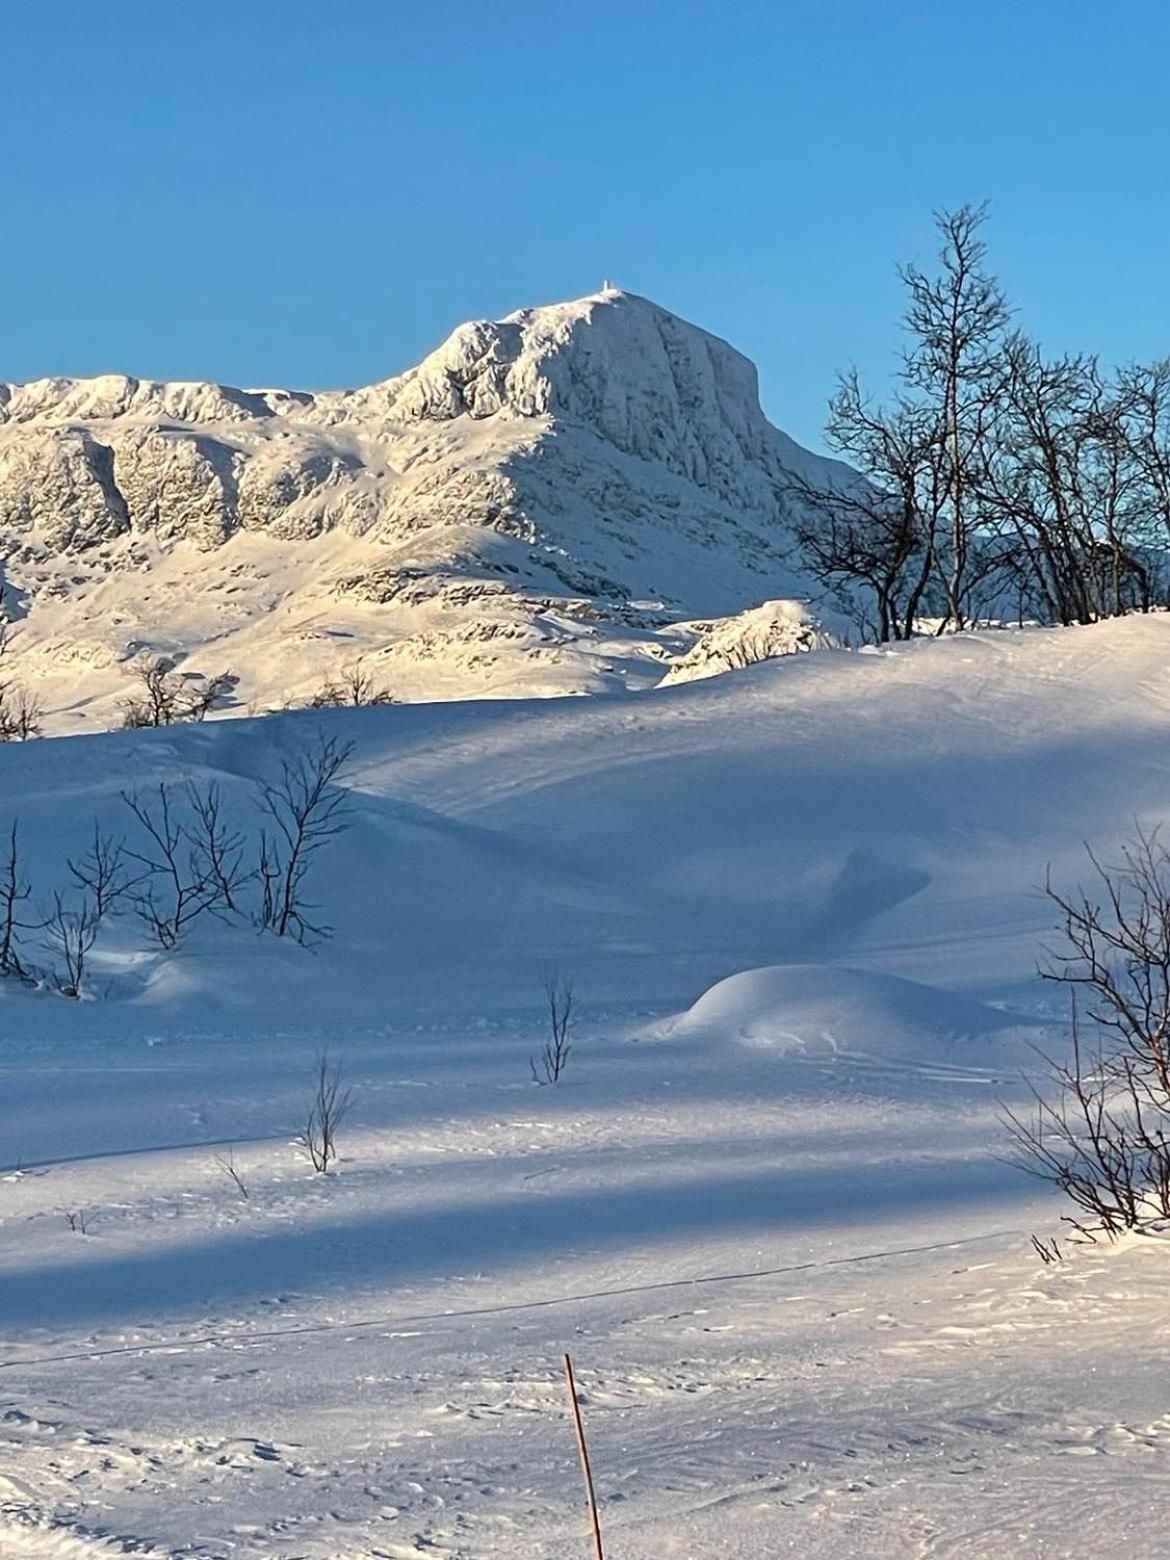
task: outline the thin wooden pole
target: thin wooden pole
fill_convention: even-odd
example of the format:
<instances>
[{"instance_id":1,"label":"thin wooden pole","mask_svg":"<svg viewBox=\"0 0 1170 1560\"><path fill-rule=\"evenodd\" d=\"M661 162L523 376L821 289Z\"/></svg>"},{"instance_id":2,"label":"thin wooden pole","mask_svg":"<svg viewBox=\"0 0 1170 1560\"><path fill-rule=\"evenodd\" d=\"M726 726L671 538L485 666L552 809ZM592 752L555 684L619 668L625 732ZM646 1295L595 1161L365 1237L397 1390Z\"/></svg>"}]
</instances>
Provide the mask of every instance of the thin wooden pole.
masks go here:
<instances>
[{"instance_id":1,"label":"thin wooden pole","mask_svg":"<svg viewBox=\"0 0 1170 1560\"><path fill-rule=\"evenodd\" d=\"M563 1359L569 1398L573 1415L581 1465L589 1505L596 1560L604 1560L599 1517L583 1423L577 1396L570 1353L565 1352Z\"/></svg>"}]
</instances>

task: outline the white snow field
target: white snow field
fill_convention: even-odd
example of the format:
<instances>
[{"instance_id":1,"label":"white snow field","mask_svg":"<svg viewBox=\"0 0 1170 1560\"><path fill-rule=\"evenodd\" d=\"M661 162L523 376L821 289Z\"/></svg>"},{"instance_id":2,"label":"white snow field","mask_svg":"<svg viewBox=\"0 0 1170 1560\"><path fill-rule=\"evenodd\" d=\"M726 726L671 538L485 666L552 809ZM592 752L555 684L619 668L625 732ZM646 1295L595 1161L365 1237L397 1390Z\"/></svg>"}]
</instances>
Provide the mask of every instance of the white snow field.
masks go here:
<instances>
[{"instance_id":1,"label":"white snow field","mask_svg":"<svg viewBox=\"0 0 1170 1560\"><path fill-rule=\"evenodd\" d=\"M1002 1161L996 1102L1018 1097L1032 1042L1060 1043L1060 996L1032 973L1052 916L1036 885L1078 876L1083 838L1107 851L1170 804L1170 616L1078 629L967 634L869 654L827 650L649 694L336 711L43 741L0 748L0 825L19 815L37 898L46 899L95 814L117 821L121 787L215 778L242 820L255 783L320 727L354 743L351 825L323 859L313 892L337 934L314 952L213 924L173 955L148 954L132 920L114 920L82 1003L3 985L0 997L0 1551L6 1560L135 1554L257 1560L590 1555L560 1354L573 1353L610 1560L1163 1555L1170 1479L1164 1245L1152 1237L1072 1250L1062 1266L1042 1267L1027 1238L1057 1230L1061 1204ZM315 1176L293 1143L321 1048L342 1060L355 1095L332 1172ZM569 1065L557 1088L534 1085L528 1061L543 1039L541 972L549 961L574 978L580 1007ZM221 1168L229 1151L249 1196Z\"/></svg>"}]
</instances>

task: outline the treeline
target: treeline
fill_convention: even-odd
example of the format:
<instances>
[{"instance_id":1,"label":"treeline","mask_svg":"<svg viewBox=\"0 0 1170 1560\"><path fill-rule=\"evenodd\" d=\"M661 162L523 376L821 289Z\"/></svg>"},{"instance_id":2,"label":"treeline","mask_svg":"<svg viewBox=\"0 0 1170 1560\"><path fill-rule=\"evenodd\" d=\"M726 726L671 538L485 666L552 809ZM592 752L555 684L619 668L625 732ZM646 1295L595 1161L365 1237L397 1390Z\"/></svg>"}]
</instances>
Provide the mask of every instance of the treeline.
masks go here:
<instances>
[{"instance_id":1,"label":"treeline","mask_svg":"<svg viewBox=\"0 0 1170 1560\"><path fill-rule=\"evenodd\" d=\"M823 484L795 475L784 492L802 563L854 617L867 636L882 642L1004 618L1076 625L1167 604L1170 577L1170 359L1105 371L1096 357L1077 354L1050 358L1015 325L1007 298L986 265L982 206L939 214L940 262L930 274L910 264L899 271L907 296L904 346L892 396L882 405L869 400L855 371L842 376L830 405L827 436L831 448L865 479Z\"/></svg>"}]
</instances>

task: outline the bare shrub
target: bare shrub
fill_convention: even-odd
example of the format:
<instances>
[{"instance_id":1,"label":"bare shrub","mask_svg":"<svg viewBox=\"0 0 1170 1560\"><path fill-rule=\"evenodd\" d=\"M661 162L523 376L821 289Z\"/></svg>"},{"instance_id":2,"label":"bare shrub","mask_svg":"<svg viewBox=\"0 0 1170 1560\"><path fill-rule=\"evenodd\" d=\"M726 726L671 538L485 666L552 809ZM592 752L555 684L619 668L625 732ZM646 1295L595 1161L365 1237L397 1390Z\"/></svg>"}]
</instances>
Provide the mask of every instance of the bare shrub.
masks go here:
<instances>
[{"instance_id":1,"label":"bare shrub","mask_svg":"<svg viewBox=\"0 0 1170 1560\"><path fill-rule=\"evenodd\" d=\"M184 674L179 672L172 661L162 656L139 661L131 670L139 691L121 702L124 729L155 728L188 721L202 721L215 705L235 684L236 679L228 672L208 679L199 674Z\"/></svg>"},{"instance_id":2,"label":"bare shrub","mask_svg":"<svg viewBox=\"0 0 1170 1560\"><path fill-rule=\"evenodd\" d=\"M28 740L40 735L44 709L37 698L22 684L13 680L0 678L0 742ZM0 662L4 659L9 646L8 627L6 620L0 619Z\"/></svg>"},{"instance_id":3,"label":"bare shrub","mask_svg":"<svg viewBox=\"0 0 1170 1560\"><path fill-rule=\"evenodd\" d=\"M258 920L262 929L305 943L329 935L332 928L311 919L317 907L306 898L306 879L318 851L345 828L349 797L340 782L354 747L318 732L315 742L298 756L283 763L280 781L261 786L261 805L273 824L272 832L262 832L259 869L262 900Z\"/></svg>"},{"instance_id":4,"label":"bare shrub","mask_svg":"<svg viewBox=\"0 0 1170 1560\"><path fill-rule=\"evenodd\" d=\"M215 1159L215 1164L233 1183L244 1200L249 1200L250 1194L241 1172L236 1166L233 1150L229 1148L225 1154L216 1154Z\"/></svg>"},{"instance_id":5,"label":"bare shrub","mask_svg":"<svg viewBox=\"0 0 1170 1560\"><path fill-rule=\"evenodd\" d=\"M344 1070L342 1061L331 1062L326 1052L318 1060L304 1126L297 1142L317 1173L324 1173L337 1156L336 1132L350 1109L352 1090L344 1083Z\"/></svg>"},{"instance_id":6,"label":"bare shrub","mask_svg":"<svg viewBox=\"0 0 1170 1560\"><path fill-rule=\"evenodd\" d=\"M1092 889L1063 893L1048 883L1045 893L1061 913L1060 934L1040 973L1071 988L1073 1001L1071 1054L1066 1061L1044 1056L1045 1088L1032 1087L1032 1106L1027 1113L1003 1111L1012 1162L1062 1191L1078 1210L1065 1220L1083 1236L1112 1238L1153 1215L1170 1217L1170 858L1155 831L1138 829L1116 865L1106 865L1089 849ZM1083 1045L1076 996L1085 993L1092 1040Z\"/></svg>"},{"instance_id":7,"label":"bare shrub","mask_svg":"<svg viewBox=\"0 0 1170 1560\"><path fill-rule=\"evenodd\" d=\"M121 701L124 728L131 729L159 727L173 723L180 718L178 711L182 686L171 661L161 658L141 662L133 668L132 674L138 686L138 692Z\"/></svg>"},{"instance_id":8,"label":"bare shrub","mask_svg":"<svg viewBox=\"0 0 1170 1560\"><path fill-rule=\"evenodd\" d=\"M358 707L386 705L395 702L389 691L376 683L372 676L359 661L345 668L335 677L328 678L319 691L308 700L310 708Z\"/></svg>"},{"instance_id":9,"label":"bare shrub","mask_svg":"<svg viewBox=\"0 0 1170 1560\"><path fill-rule=\"evenodd\" d=\"M44 923L45 941L50 952L62 961L63 968L54 969L52 980L59 994L78 1001L82 995L88 957L96 941L100 920L92 903L84 902L77 906L67 906L59 894L55 894L53 910Z\"/></svg>"},{"instance_id":10,"label":"bare shrub","mask_svg":"<svg viewBox=\"0 0 1170 1560\"><path fill-rule=\"evenodd\" d=\"M11 824L0 860L0 977L14 978L31 983L35 978L35 971L24 959L21 944L22 934L39 929L41 923L24 919L23 906L27 905L32 895L31 883L20 862L18 822L14 820Z\"/></svg>"},{"instance_id":11,"label":"bare shrub","mask_svg":"<svg viewBox=\"0 0 1170 1560\"><path fill-rule=\"evenodd\" d=\"M133 896L134 909L156 943L164 949L173 949L192 923L216 904L221 894L198 850L192 847L172 801L171 787L160 781L154 798L147 798L137 792L122 793L122 799L139 824L145 838L142 850L128 850L127 854L143 869Z\"/></svg>"},{"instance_id":12,"label":"bare shrub","mask_svg":"<svg viewBox=\"0 0 1170 1560\"><path fill-rule=\"evenodd\" d=\"M1170 1103L1170 857L1156 830L1147 831L1138 826L1133 839L1123 847L1120 863L1108 867L1086 846L1093 873L1090 892L1080 887L1072 894L1062 894L1048 881L1044 892L1061 913L1060 941L1048 954L1040 973L1046 978L1086 992L1088 1020L1134 1059L1142 1075L1152 1073L1164 1098Z\"/></svg>"},{"instance_id":13,"label":"bare shrub","mask_svg":"<svg viewBox=\"0 0 1170 1560\"><path fill-rule=\"evenodd\" d=\"M1047 1241L1033 1233L1030 1238L1031 1247L1041 1259L1046 1266L1061 1263L1064 1259L1058 1240L1054 1237Z\"/></svg>"},{"instance_id":14,"label":"bare shrub","mask_svg":"<svg viewBox=\"0 0 1170 1560\"><path fill-rule=\"evenodd\" d=\"M0 742L29 740L41 734L43 714L43 708L38 699L22 685L9 682L0 684Z\"/></svg>"},{"instance_id":15,"label":"bare shrub","mask_svg":"<svg viewBox=\"0 0 1170 1560\"><path fill-rule=\"evenodd\" d=\"M233 673L222 673L202 680L187 688L185 712L182 718L188 721L201 722L236 685L237 679Z\"/></svg>"},{"instance_id":16,"label":"bare shrub","mask_svg":"<svg viewBox=\"0 0 1170 1560\"><path fill-rule=\"evenodd\" d=\"M245 866L246 843L243 836L225 818L221 790L214 781L203 791L190 781L185 789L193 820L184 831L204 878L215 891L217 907L233 915L239 913L238 895L256 874Z\"/></svg>"},{"instance_id":17,"label":"bare shrub","mask_svg":"<svg viewBox=\"0 0 1170 1560\"><path fill-rule=\"evenodd\" d=\"M1166 1108L1150 1091L1129 1057L1115 1058L1100 1050L1086 1055L1075 1025L1071 1059L1063 1062L1045 1056L1047 1089L1032 1087L1032 1106L1026 1114L1003 1108L1003 1120L1010 1143L1008 1159L1025 1172L1058 1188L1076 1206L1077 1214L1061 1216L1079 1235L1093 1240L1099 1230L1111 1239L1155 1213L1170 1217L1170 1143L1165 1136Z\"/></svg>"},{"instance_id":18,"label":"bare shrub","mask_svg":"<svg viewBox=\"0 0 1170 1560\"><path fill-rule=\"evenodd\" d=\"M85 1236L89 1234L92 1216L84 1210L67 1211L64 1214L68 1229L72 1232Z\"/></svg>"},{"instance_id":19,"label":"bare shrub","mask_svg":"<svg viewBox=\"0 0 1170 1560\"><path fill-rule=\"evenodd\" d=\"M566 1067L573 1048L569 1038L574 1002L574 989L572 980L561 975L557 968L551 967L544 972L543 984L549 1027L549 1033L538 1055L529 1059L534 1081L543 1085L554 1085L558 1083Z\"/></svg>"}]
</instances>

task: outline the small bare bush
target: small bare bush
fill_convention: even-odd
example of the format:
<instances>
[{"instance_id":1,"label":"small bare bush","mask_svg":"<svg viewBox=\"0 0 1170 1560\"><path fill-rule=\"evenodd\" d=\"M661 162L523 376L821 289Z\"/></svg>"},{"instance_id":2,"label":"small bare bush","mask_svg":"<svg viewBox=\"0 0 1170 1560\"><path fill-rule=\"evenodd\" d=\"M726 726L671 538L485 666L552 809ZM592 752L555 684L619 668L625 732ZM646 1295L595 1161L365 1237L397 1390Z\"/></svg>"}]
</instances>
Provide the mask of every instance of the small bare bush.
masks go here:
<instances>
[{"instance_id":1,"label":"small bare bush","mask_svg":"<svg viewBox=\"0 0 1170 1560\"><path fill-rule=\"evenodd\" d=\"M51 978L59 994L78 1001L82 996L89 955L97 939L100 920L92 903L85 901L73 906L68 905L55 893L53 910L44 923L45 942L52 956L61 961L54 969Z\"/></svg>"},{"instance_id":2,"label":"small bare bush","mask_svg":"<svg viewBox=\"0 0 1170 1560\"><path fill-rule=\"evenodd\" d=\"M215 1164L232 1182L240 1194L243 1200L249 1200L250 1194L241 1172L237 1167L234 1157L234 1151L229 1148L226 1153L215 1155Z\"/></svg>"},{"instance_id":3,"label":"small bare bush","mask_svg":"<svg viewBox=\"0 0 1170 1560\"><path fill-rule=\"evenodd\" d=\"M566 1067L573 1048L569 1038L574 1006L574 989L572 980L561 975L557 969L549 967L544 973L543 984L549 1029L548 1035L539 1054L529 1060L534 1081L543 1085L554 1085L558 1083Z\"/></svg>"},{"instance_id":4,"label":"small bare bush","mask_svg":"<svg viewBox=\"0 0 1170 1560\"><path fill-rule=\"evenodd\" d=\"M345 1083L342 1061L332 1062L324 1052L318 1060L304 1126L297 1142L317 1173L324 1173L337 1156L336 1132L350 1109L352 1091Z\"/></svg>"}]
</instances>

